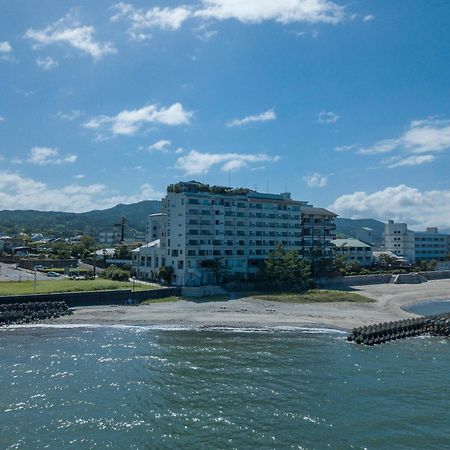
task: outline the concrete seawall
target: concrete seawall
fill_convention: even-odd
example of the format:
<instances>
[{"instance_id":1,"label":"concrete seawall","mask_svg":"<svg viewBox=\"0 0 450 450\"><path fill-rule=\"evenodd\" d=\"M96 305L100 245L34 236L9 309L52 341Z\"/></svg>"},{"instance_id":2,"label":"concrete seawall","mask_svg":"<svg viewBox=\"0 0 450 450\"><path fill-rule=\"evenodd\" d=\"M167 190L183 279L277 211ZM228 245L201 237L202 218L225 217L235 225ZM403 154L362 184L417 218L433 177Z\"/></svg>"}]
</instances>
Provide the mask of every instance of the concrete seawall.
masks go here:
<instances>
[{"instance_id":1,"label":"concrete seawall","mask_svg":"<svg viewBox=\"0 0 450 450\"><path fill-rule=\"evenodd\" d=\"M417 284L433 280L446 279L450 278L450 271L433 271L431 272L418 272L406 274L374 274L364 275L348 276L329 278L318 278L314 280L317 287L322 288L343 288L353 286L359 286L391 283L396 284Z\"/></svg>"},{"instance_id":2,"label":"concrete seawall","mask_svg":"<svg viewBox=\"0 0 450 450\"><path fill-rule=\"evenodd\" d=\"M181 295L181 288L165 288L163 289L158 289L141 291L123 290L95 291L39 294L6 296L0 296L0 304L10 304L27 302L64 301L70 307L96 305L109 305L126 303L131 300L134 304L151 299L157 299L172 296L177 296Z\"/></svg>"}]
</instances>

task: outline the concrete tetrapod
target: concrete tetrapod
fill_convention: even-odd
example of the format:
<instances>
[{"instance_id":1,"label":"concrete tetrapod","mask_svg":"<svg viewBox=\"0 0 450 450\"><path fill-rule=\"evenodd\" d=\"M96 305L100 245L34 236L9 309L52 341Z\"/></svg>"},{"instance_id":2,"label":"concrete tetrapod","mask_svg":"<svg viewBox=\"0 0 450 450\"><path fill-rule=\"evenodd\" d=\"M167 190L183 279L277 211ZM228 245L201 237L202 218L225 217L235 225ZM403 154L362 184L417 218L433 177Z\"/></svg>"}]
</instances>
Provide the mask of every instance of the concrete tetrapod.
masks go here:
<instances>
[{"instance_id":1,"label":"concrete tetrapod","mask_svg":"<svg viewBox=\"0 0 450 450\"><path fill-rule=\"evenodd\" d=\"M65 315L70 315L72 312L64 301L50 301L46 302L29 302L9 304L0 304L0 326L7 325L29 323L33 323L40 320L55 318Z\"/></svg>"},{"instance_id":2,"label":"concrete tetrapod","mask_svg":"<svg viewBox=\"0 0 450 450\"><path fill-rule=\"evenodd\" d=\"M352 341L358 344L373 345L388 342L392 340L401 339L423 335L430 335L447 337L450 336L450 313L439 315L427 316L411 319L407 319L355 328L351 331L347 337L347 341Z\"/></svg>"}]
</instances>

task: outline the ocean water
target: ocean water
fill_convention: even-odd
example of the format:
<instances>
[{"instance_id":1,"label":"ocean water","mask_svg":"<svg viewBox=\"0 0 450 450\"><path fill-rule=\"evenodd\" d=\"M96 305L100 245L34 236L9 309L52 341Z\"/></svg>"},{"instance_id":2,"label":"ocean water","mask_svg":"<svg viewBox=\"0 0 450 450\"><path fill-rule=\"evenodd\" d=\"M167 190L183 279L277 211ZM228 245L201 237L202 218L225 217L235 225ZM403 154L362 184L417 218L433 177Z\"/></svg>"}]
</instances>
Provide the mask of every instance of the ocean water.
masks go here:
<instances>
[{"instance_id":1,"label":"ocean water","mask_svg":"<svg viewBox=\"0 0 450 450\"><path fill-rule=\"evenodd\" d=\"M434 315L446 313L450 313L450 300L446 300L444 301L441 300L437 301L428 301L422 302L409 306L404 309L415 314L422 315Z\"/></svg>"},{"instance_id":2,"label":"ocean water","mask_svg":"<svg viewBox=\"0 0 450 450\"><path fill-rule=\"evenodd\" d=\"M317 330L226 330L164 329L156 327L20 327L0 330L0 449L74 448L151 449L409 449L450 449L450 341L436 338L422 338L393 342L382 346L366 347L348 343L343 333Z\"/></svg>"}]
</instances>

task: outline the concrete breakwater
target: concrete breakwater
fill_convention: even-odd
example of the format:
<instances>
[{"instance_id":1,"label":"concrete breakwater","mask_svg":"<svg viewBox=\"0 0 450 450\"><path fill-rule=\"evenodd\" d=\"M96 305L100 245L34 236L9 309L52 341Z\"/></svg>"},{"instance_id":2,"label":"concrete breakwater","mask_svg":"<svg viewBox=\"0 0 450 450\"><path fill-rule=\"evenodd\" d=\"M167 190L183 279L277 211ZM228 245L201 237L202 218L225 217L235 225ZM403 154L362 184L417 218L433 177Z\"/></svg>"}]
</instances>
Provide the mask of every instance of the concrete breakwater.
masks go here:
<instances>
[{"instance_id":1,"label":"concrete breakwater","mask_svg":"<svg viewBox=\"0 0 450 450\"><path fill-rule=\"evenodd\" d=\"M50 301L46 302L32 302L8 304L0 304L0 326L7 325L29 323L33 323L38 321L72 314L72 312L64 301Z\"/></svg>"},{"instance_id":2,"label":"concrete breakwater","mask_svg":"<svg viewBox=\"0 0 450 450\"><path fill-rule=\"evenodd\" d=\"M346 339L352 341L358 344L371 345L380 344L394 340L424 335L442 336L446 337L450 336L450 313L409 319L392 322L387 322L374 325L366 326L353 329Z\"/></svg>"}]
</instances>

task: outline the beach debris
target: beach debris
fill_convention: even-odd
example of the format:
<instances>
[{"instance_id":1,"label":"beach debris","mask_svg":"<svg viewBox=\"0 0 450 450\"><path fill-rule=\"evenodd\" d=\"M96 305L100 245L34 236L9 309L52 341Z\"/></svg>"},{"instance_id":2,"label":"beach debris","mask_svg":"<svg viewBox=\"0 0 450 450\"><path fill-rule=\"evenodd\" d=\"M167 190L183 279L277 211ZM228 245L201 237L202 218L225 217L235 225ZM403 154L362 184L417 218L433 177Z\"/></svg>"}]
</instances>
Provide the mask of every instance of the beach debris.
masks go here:
<instances>
[{"instance_id":1,"label":"beach debris","mask_svg":"<svg viewBox=\"0 0 450 450\"><path fill-rule=\"evenodd\" d=\"M0 304L0 326L18 324L33 323L42 320L60 317L60 316L73 314L64 301L45 301L43 302L27 302L8 304Z\"/></svg>"},{"instance_id":2,"label":"beach debris","mask_svg":"<svg viewBox=\"0 0 450 450\"><path fill-rule=\"evenodd\" d=\"M450 313L407 319L397 321L381 323L357 328L354 328L347 337L347 341L352 341L358 344L362 344L371 346L388 342L394 340L425 335L450 337Z\"/></svg>"}]
</instances>

